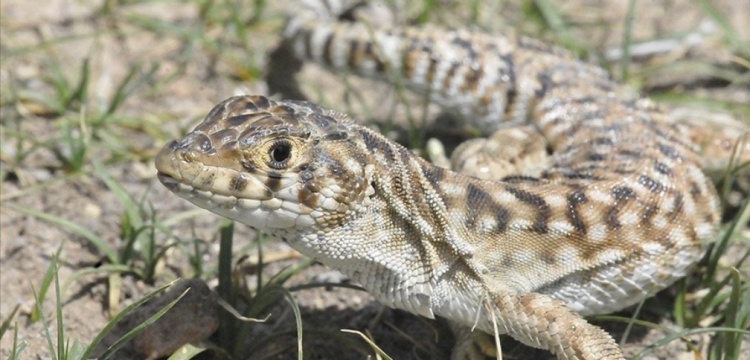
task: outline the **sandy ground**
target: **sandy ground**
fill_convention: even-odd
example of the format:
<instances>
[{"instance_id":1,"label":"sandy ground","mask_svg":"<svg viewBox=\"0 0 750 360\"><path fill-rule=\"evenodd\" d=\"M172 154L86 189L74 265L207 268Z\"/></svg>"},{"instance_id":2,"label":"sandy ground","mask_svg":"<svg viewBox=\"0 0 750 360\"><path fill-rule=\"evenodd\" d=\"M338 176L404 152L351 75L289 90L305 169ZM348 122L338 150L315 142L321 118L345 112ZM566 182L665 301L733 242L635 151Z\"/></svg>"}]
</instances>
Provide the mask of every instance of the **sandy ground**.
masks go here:
<instances>
[{"instance_id":1,"label":"sandy ground","mask_svg":"<svg viewBox=\"0 0 750 360\"><path fill-rule=\"evenodd\" d=\"M157 184L152 158L161 146L189 129L217 102L237 93L269 94L264 78L268 52L277 44L284 11L292 6L289 1L272 2L257 21L248 21L254 13L250 3L233 12L217 7L207 10L198 2L157 1L121 2L57 0L43 2L4 0L0 4L1 90L2 203L58 216L84 227L116 249L123 245L120 227L125 207L105 181L114 178L135 200L145 199L159 220L170 223L168 234L158 232L157 243L202 239L197 249L189 245L172 247L156 270L156 286L178 277L193 277L197 272L188 259L191 254L203 259L205 269L215 269L218 250L217 238L218 217L197 211ZM638 1L633 39L648 56L635 55L632 83L647 91L668 91L723 102L750 104L750 92L731 85L721 74L695 67L738 68L720 28L694 0ZM50 359L42 322L31 322L30 315L35 303L32 288L39 288L53 255L61 248L59 278L64 282L81 271L101 264L105 256L79 234L6 205L0 208L0 319L6 319L17 304L21 306L10 331L0 339L0 357L9 356L16 328L19 340L28 344L21 358ZM366 330L393 358L438 358L447 352L452 340L444 325L378 306L364 291L316 288L296 293L306 327L336 333L340 328ZM585 49L606 56L592 59L612 65L621 44L627 1L568 1L559 9L573 37ZM67 339L89 343L109 319L107 275L101 271L77 277L63 295L64 328ZM377 104L394 104L397 124L405 110L389 87L366 81L352 80L367 101L363 104L342 101L349 88L338 78L308 65L299 77L306 95L328 104L348 104L339 108L381 123L390 113L366 112ZM134 68L133 80L126 88L128 96L92 139L82 172L68 172L56 154L72 153L63 140L64 124L103 113L123 81ZM271 321L253 326L246 339L249 343L280 332L249 358L295 358L294 316L283 302L271 310ZM565 38L530 21L519 1L485 2L477 23L495 32L510 27L557 43ZM88 98L84 105L61 113L54 110L56 71L74 84L81 75L84 58L89 62ZM306 359L362 358L366 355L342 349L342 343L358 341L355 335L322 336L312 331L305 336ZM745 43L750 39L750 0L714 1ZM267 277L301 260L281 242L268 241L264 248L265 257L278 258L263 269ZM455 27L465 23L471 12L453 2L442 1L433 21ZM126 274L123 278L120 308L148 292L153 286ZM290 285L322 281L336 281L341 277L320 265L314 265L289 280ZM254 231L237 225L236 258L257 256ZM624 348L630 355L664 336L662 332L637 330ZM657 350L650 358L696 358L678 341ZM49 292L42 308L49 319L54 315L54 292ZM247 32L242 44L238 27L229 24L236 14ZM216 285L215 272L207 271L202 275L212 287ZM671 327L669 321L658 316L647 319ZM654 307L668 306L668 296L654 302ZM623 326L604 324L617 335ZM258 275L247 273L248 283L253 284ZM521 348L519 358L530 356L527 348ZM695 112L714 108L699 104ZM76 136L88 136L87 132L73 131ZM506 356L513 358L512 343Z\"/></svg>"}]
</instances>

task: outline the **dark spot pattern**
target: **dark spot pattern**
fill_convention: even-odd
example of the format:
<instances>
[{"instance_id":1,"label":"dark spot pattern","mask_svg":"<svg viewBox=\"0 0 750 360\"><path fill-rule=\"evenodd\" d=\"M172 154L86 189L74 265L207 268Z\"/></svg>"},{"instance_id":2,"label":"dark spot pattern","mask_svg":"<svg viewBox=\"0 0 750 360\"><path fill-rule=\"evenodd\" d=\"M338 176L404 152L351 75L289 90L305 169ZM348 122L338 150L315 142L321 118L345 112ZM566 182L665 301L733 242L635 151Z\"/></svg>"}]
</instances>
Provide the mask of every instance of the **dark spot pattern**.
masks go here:
<instances>
[{"instance_id":1,"label":"dark spot pattern","mask_svg":"<svg viewBox=\"0 0 750 360\"><path fill-rule=\"evenodd\" d=\"M650 225L654 215L659 211L659 209L658 205L654 204L646 204L643 209L642 212L641 219L641 223L644 224Z\"/></svg>"},{"instance_id":2,"label":"dark spot pattern","mask_svg":"<svg viewBox=\"0 0 750 360\"><path fill-rule=\"evenodd\" d=\"M554 253L550 252L542 252L541 254L541 258L542 262L548 265L555 265L557 262L557 258Z\"/></svg>"},{"instance_id":3,"label":"dark spot pattern","mask_svg":"<svg viewBox=\"0 0 750 360\"><path fill-rule=\"evenodd\" d=\"M466 39L457 36L452 39L451 43L465 50L466 50L468 60L474 61L478 58L478 54L475 48L473 43Z\"/></svg>"},{"instance_id":4,"label":"dark spot pattern","mask_svg":"<svg viewBox=\"0 0 750 360\"><path fill-rule=\"evenodd\" d=\"M355 40L351 40L349 43L350 50L349 50L347 59L347 63L350 68L357 68L359 64L359 60L358 55L359 54L358 50L361 45L360 41Z\"/></svg>"},{"instance_id":5,"label":"dark spot pattern","mask_svg":"<svg viewBox=\"0 0 750 360\"><path fill-rule=\"evenodd\" d=\"M670 212L670 219L674 219L680 216L682 213L684 205L684 198L682 194L678 192L674 192L674 197L673 202L672 209Z\"/></svg>"},{"instance_id":6,"label":"dark spot pattern","mask_svg":"<svg viewBox=\"0 0 750 360\"><path fill-rule=\"evenodd\" d=\"M665 175L669 177L673 177L674 173L672 169L667 165L662 162L657 161L654 167L654 170L659 173L663 175Z\"/></svg>"},{"instance_id":7,"label":"dark spot pattern","mask_svg":"<svg viewBox=\"0 0 750 360\"><path fill-rule=\"evenodd\" d=\"M230 189L234 192L242 192L246 188L248 183L248 179L244 176L240 174L231 178L230 183L230 185L229 183Z\"/></svg>"},{"instance_id":8,"label":"dark spot pattern","mask_svg":"<svg viewBox=\"0 0 750 360\"><path fill-rule=\"evenodd\" d=\"M658 147L661 153L665 156L673 160L681 160L681 157L677 151L674 147L666 144L660 143Z\"/></svg>"},{"instance_id":9,"label":"dark spot pattern","mask_svg":"<svg viewBox=\"0 0 750 360\"><path fill-rule=\"evenodd\" d=\"M539 183L540 181L541 180L535 177L522 175L512 175L503 178L502 181L511 184L533 183Z\"/></svg>"},{"instance_id":10,"label":"dark spot pattern","mask_svg":"<svg viewBox=\"0 0 750 360\"><path fill-rule=\"evenodd\" d=\"M584 234L587 232L587 227L585 223L581 217L579 213L579 206L588 202L588 200L584 192L580 189L574 191L567 196L567 200L568 204L567 209L567 217L570 222L576 230Z\"/></svg>"},{"instance_id":11,"label":"dark spot pattern","mask_svg":"<svg viewBox=\"0 0 750 360\"><path fill-rule=\"evenodd\" d=\"M267 173L267 178L265 182L266 187L272 191L276 192L280 190L281 188L283 175L279 172L275 171L271 171Z\"/></svg>"},{"instance_id":12,"label":"dark spot pattern","mask_svg":"<svg viewBox=\"0 0 750 360\"><path fill-rule=\"evenodd\" d=\"M503 54L498 56L500 60L501 59L505 66L502 68L503 74L507 75L508 80L507 83L508 85L506 95L506 102L509 104L508 109L509 110L516 107L515 101L516 102L518 93L517 88L517 77L516 72L515 63L510 55L506 54ZM474 89L478 88L478 84L481 79L476 79L475 81L477 85L475 85Z\"/></svg>"},{"instance_id":13,"label":"dark spot pattern","mask_svg":"<svg viewBox=\"0 0 750 360\"><path fill-rule=\"evenodd\" d=\"M619 216L620 212L625 206L629 201L635 197L635 193L632 188L624 186L619 187L615 187L612 191L612 195L614 196L615 202L610 208L605 217L605 221L608 228L612 230L620 228L621 224L619 220Z\"/></svg>"},{"instance_id":14,"label":"dark spot pattern","mask_svg":"<svg viewBox=\"0 0 750 360\"><path fill-rule=\"evenodd\" d=\"M614 140L610 137L598 137L592 140L592 142L593 144L598 145L605 145L610 146L614 145Z\"/></svg>"},{"instance_id":15,"label":"dark spot pattern","mask_svg":"<svg viewBox=\"0 0 750 360\"><path fill-rule=\"evenodd\" d=\"M523 190L508 186L506 186L506 190L516 197L516 199L529 205L536 213L535 220L532 226L532 231L539 234L545 234L549 232L548 225L551 215L551 210L549 206L543 198L539 196Z\"/></svg>"},{"instance_id":16,"label":"dark spot pattern","mask_svg":"<svg viewBox=\"0 0 750 360\"><path fill-rule=\"evenodd\" d=\"M703 195L699 185L692 181L690 183L689 190L690 188L689 193L691 196L693 200L697 200Z\"/></svg>"},{"instance_id":17,"label":"dark spot pattern","mask_svg":"<svg viewBox=\"0 0 750 360\"><path fill-rule=\"evenodd\" d=\"M422 170L424 176L430 183L435 190L441 189L441 182L444 178L444 169L440 167L423 167Z\"/></svg>"},{"instance_id":18,"label":"dark spot pattern","mask_svg":"<svg viewBox=\"0 0 750 360\"><path fill-rule=\"evenodd\" d=\"M247 171L251 173L254 173L257 169L257 167L251 162L247 160L241 160L240 163L243 168Z\"/></svg>"},{"instance_id":19,"label":"dark spot pattern","mask_svg":"<svg viewBox=\"0 0 750 360\"><path fill-rule=\"evenodd\" d=\"M468 211L465 221L467 228L474 229L477 224L479 214L488 213L493 214L496 220L496 226L495 231L502 232L506 232L510 214L509 210L496 203L486 191L472 184L468 184L467 189L466 208Z\"/></svg>"},{"instance_id":20,"label":"dark spot pattern","mask_svg":"<svg viewBox=\"0 0 750 360\"><path fill-rule=\"evenodd\" d=\"M618 202L623 202L628 200L634 197L635 193L633 189L629 187L624 186L621 186L613 188L612 193L617 203Z\"/></svg>"},{"instance_id":21,"label":"dark spot pattern","mask_svg":"<svg viewBox=\"0 0 750 360\"><path fill-rule=\"evenodd\" d=\"M664 187L662 184L656 181L650 177L646 175L640 175L637 180L639 184L643 186L653 193L656 193L661 192Z\"/></svg>"}]
</instances>

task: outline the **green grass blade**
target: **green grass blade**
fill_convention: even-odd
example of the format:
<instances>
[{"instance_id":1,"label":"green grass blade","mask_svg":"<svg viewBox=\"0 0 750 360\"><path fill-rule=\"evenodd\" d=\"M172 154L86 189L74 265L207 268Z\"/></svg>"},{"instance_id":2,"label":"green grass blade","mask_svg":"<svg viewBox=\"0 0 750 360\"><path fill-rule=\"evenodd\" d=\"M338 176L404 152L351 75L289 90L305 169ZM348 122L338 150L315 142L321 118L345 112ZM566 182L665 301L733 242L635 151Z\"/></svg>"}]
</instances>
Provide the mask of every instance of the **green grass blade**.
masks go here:
<instances>
[{"instance_id":1,"label":"green grass blade","mask_svg":"<svg viewBox=\"0 0 750 360\"><path fill-rule=\"evenodd\" d=\"M640 312L645 302L644 298L638 305L632 315L624 331L619 344L621 348L626 343L629 336Z\"/></svg>"},{"instance_id":2,"label":"green grass blade","mask_svg":"<svg viewBox=\"0 0 750 360\"><path fill-rule=\"evenodd\" d=\"M117 198L124 207L128 217L132 223L131 226L134 228L139 228L143 227L143 222L141 217L142 207L137 203L135 199L122 185L122 184L114 180L108 173L108 172L101 163L95 161L93 164L95 175L104 182L107 187Z\"/></svg>"},{"instance_id":3,"label":"green grass blade","mask_svg":"<svg viewBox=\"0 0 750 360\"><path fill-rule=\"evenodd\" d=\"M234 305L234 291L232 285L232 254L233 240L234 222L227 219L222 219L220 227L220 239L218 271L218 296L228 303ZM234 320L231 315L225 312L221 312L219 318L220 323L219 332L220 345L226 349L230 349L235 340L235 332L233 328Z\"/></svg>"},{"instance_id":4,"label":"green grass blade","mask_svg":"<svg viewBox=\"0 0 750 360\"><path fill-rule=\"evenodd\" d=\"M295 275L301 272L308 267L312 265L315 261L309 258L306 258L301 260L294 265L293 266L289 266L280 271L271 278L268 282L269 285L277 285L281 286L290 278Z\"/></svg>"},{"instance_id":5,"label":"green grass blade","mask_svg":"<svg viewBox=\"0 0 750 360\"><path fill-rule=\"evenodd\" d=\"M32 284L32 292L35 299L35 307L40 315L40 320L43 324L44 334L52 360L58 360L57 353L56 355L55 349L46 319L43 312L42 305L40 299L36 290Z\"/></svg>"},{"instance_id":6,"label":"green grass blade","mask_svg":"<svg viewBox=\"0 0 750 360\"><path fill-rule=\"evenodd\" d=\"M347 333L355 334L360 336L379 356L386 360L394 360L386 353L371 339L361 332L354 330L343 329L340 331Z\"/></svg>"},{"instance_id":7,"label":"green grass blade","mask_svg":"<svg viewBox=\"0 0 750 360\"><path fill-rule=\"evenodd\" d=\"M81 73L79 81L75 88L71 92L66 100L65 107L66 108L70 109L73 102L78 102L82 105L86 103L86 99L87 93L90 77L90 62L88 58L85 58L81 65Z\"/></svg>"},{"instance_id":8,"label":"green grass blade","mask_svg":"<svg viewBox=\"0 0 750 360\"><path fill-rule=\"evenodd\" d=\"M196 343L196 344L189 343L182 346L178 349L171 355L166 360L188 360L194 358L200 354L208 350L218 351L219 349L209 344Z\"/></svg>"},{"instance_id":9,"label":"green grass blade","mask_svg":"<svg viewBox=\"0 0 750 360\"><path fill-rule=\"evenodd\" d=\"M24 341L18 344L18 326L16 322L16 326L14 326L13 348L12 348L8 360L16 360L20 358L21 353L28 347L28 342Z\"/></svg>"},{"instance_id":10,"label":"green grass blade","mask_svg":"<svg viewBox=\"0 0 750 360\"><path fill-rule=\"evenodd\" d=\"M622 40L622 57L620 60L620 81L627 82L629 76L630 58L630 46L632 42L633 26L635 16L635 12L637 0L629 0Z\"/></svg>"},{"instance_id":11,"label":"green grass blade","mask_svg":"<svg viewBox=\"0 0 750 360\"><path fill-rule=\"evenodd\" d=\"M741 288L740 275L738 269L731 269L731 295L729 296L728 303L724 312L725 326L736 329L743 329L747 327L747 313L741 313L742 308L748 305L743 306L739 301L750 299L750 287L746 288L743 296ZM740 347L742 343L742 334L738 332L725 332L718 334L719 341L716 342L724 355L724 359L733 360L739 359L740 353Z\"/></svg>"},{"instance_id":12,"label":"green grass blade","mask_svg":"<svg viewBox=\"0 0 750 360\"><path fill-rule=\"evenodd\" d=\"M541 14L547 24L553 31L555 35L566 48L574 52L580 56L586 52L585 48L572 34L568 26L560 13L557 9L552 1L548 0L533 0L534 4Z\"/></svg>"},{"instance_id":13,"label":"green grass blade","mask_svg":"<svg viewBox=\"0 0 750 360\"><path fill-rule=\"evenodd\" d=\"M135 337L139 333L154 323L159 319L187 294L190 289L186 289L180 296L166 305L156 313L134 328L124 335L108 348L99 359L108 359L126 343Z\"/></svg>"},{"instance_id":14,"label":"green grass blade","mask_svg":"<svg viewBox=\"0 0 750 360\"><path fill-rule=\"evenodd\" d=\"M739 33L735 30L729 20L716 6L713 1L705 0L697 0L697 2L715 22L717 24L722 28L724 35L733 48L735 48L746 56L750 56L750 44L745 40L743 40Z\"/></svg>"},{"instance_id":15,"label":"green grass blade","mask_svg":"<svg viewBox=\"0 0 750 360\"><path fill-rule=\"evenodd\" d=\"M667 335L663 338L657 341L643 349L639 353L632 357L632 360L639 360L652 353L654 350L664 346L673 341L681 338L699 334L726 332L739 334L741 336L746 336L750 335L750 330L740 329L725 327L707 327L705 328L699 328L681 331L682 332L675 332Z\"/></svg>"},{"instance_id":16,"label":"green grass blade","mask_svg":"<svg viewBox=\"0 0 750 360\"><path fill-rule=\"evenodd\" d=\"M86 275L101 273L105 274L120 273L118 274L130 273L134 273L137 278L142 278L143 276L139 269L127 265L119 264L102 264L101 266L84 268L75 272L64 280L61 293L64 297L71 284Z\"/></svg>"},{"instance_id":17,"label":"green grass blade","mask_svg":"<svg viewBox=\"0 0 750 360\"><path fill-rule=\"evenodd\" d=\"M273 286L272 290L279 292L283 295L292 308L295 318L296 327L297 331L298 360L304 360L303 349L303 329L302 324L301 313L298 305L294 296L290 291L285 288L281 286Z\"/></svg>"},{"instance_id":18,"label":"green grass blade","mask_svg":"<svg viewBox=\"0 0 750 360\"><path fill-rule=\"evenodd\" d=\"M47 269L43 278L38 294L39 298L38 300L43 304L46 298L47 291L52 283L53 279L57 279L57 273L56 260L59 256L61 252L64 241L58 246L58 248L53 256L53 262L55 262L55 266L50 265ZM31 317L31 321L34 322L39 321L41 314L38 310L36 306L32 311ZM59 304L59 297L58 302Z\"/></svg>"},{"instance_id":19,"label":"green grass blade","mask_svg":"<svg viewBox=\"0 0 750 360\"><path fill-rule=\"evenodd\" d=\"M55 224L84 238L90 242L112 263L118 263L118 257L116 252L106 242L106 241L89 230L78 224L66 219L50 214L18 206L14 204L6 203L2 204L4 206L15 211Z\"/></svg>"},{"instance_id":20,"label":"green grass blade","mask_svg":"<svg viewBox=\"0 0 750 360\"><path fill-rule=\"evenodd\" d=\"M1 325L0 323L0 338L1 340L7 330L10 326L10 324L19 310L20 304L16 304L14 308L8 316L3 321Z\"/></svg>"},{"instance_id":21,"label":"green grass blade","mask_svg":"<svg viewBox=\"0 0 750 360\"><path fill-rule=\"evenodd\" d=\"M85 344L77 340L74 340L71 346L66 352L66 360L89 360L82 357L85 352L86 348Z\"/></svg>"},{"instance_id":22,"label":"green grass blade","mask_svg":"<svg viewBox=\"0 0 750 360\"><path fill-rule=\"evenodd\" d=\"M149 80L154 78L155 74L159 71L160 64L157 63L152 65L144 72L142 72L143 65L139 63L130 67L129 71L124 78L119 84L106 109L102 115L101 120L108 118L111 115L137 90L147 84Z\"/></svg>"},{"instance_id":23,"label":"green grass blade","mask_svg":"<svg viewBox=\"0 0 750 360\"><path fill-rule=\"evenodd\" d=\"M174 281L159 287L145 295L144 297L134 302L115 315L97 335L87 348L83 355L83 359L89 359L91 354L96 348L98 345L117 323L134 310L160 293L173 284L178 280L174 280ZM161 317L159 312L153 316L159 315ZM167 305L171 308L171 303ZM177 300L181 298L180 296Z\"/></svg>"},{"instance_id":24,"label":"green grass blade","mask_svg":"<svg viewBox=\"0 0 750 360\"><path fill-rule=\"evenodd\" d=\"M62 243L57 252L53 257L51 267L54 267L54 274L55 296L56 301L55 305L57 326L57 342L58 358L61 359L67 360L67 356L68 350L66 345L65 330L63 320L62 304L63 304L60 291L60 286L58 274L58 257L62 247Z\"/></svg>"}]
</instances>

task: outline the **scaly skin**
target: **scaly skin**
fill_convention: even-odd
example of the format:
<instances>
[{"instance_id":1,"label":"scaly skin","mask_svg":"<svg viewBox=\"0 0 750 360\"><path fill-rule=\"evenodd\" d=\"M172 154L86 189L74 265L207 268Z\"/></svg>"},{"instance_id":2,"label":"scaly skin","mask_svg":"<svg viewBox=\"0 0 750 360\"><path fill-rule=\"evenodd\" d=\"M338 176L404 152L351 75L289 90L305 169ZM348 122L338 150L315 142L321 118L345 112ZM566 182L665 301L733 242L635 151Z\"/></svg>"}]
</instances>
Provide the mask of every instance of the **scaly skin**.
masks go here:
<instances>
[{"instance_id":1,"label":"scaly skin","mask_svg":"<svg viewBox=\"0 0 750 360\"><path fill-rule=\"evenodd\" d=\"M622 354L609 335L580 317L616 311L638 302L684 276L702 256L704 245L712 239L720 216L715 190L700 168L694 146L657 107L608 79L602 70L573 59L564 52L526 39L432 29L372 29L356 24L292 21L286 35L297 53L338 68L344 66L367 75L388 77L396 72L408 87L431 91L433 99L460 112L486 133L510 124L530 124L541 132L553 151L549 165L538 177L518 176L484 180L436 167L373 131L356 124L340 113L305 102L275 101L259 96L233 97L216 106L191 134L166 146L155 160L161 182L175 193L201 207L279 237L304 254L348 274L384 304L427 317L442 316L459 325L511 336L526 344L551 351L563 359L622 359Z\"/></svg>"}]
</instances>

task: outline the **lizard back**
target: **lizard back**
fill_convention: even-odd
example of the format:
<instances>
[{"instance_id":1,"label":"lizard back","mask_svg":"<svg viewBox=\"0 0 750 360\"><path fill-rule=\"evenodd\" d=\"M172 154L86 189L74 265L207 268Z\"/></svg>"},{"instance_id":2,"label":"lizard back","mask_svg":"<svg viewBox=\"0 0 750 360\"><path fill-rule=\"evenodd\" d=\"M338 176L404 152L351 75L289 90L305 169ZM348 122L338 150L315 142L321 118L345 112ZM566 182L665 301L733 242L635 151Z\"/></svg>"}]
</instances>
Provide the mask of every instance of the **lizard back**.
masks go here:
<instances>
[{"instance_id":1,"label":"lizard back","mask_svg":"<svg viewBox=\"0 0 750 360\"><path fill-rule=\"evenodd\" d=\"M284 35L298 57L312 60L334 70L398 82L429 97L432 101L462 114L464 119L486 134L496 129L530 123L543 134L552 150L552 165L538 177L512 176L497 182L480 182L448 177L434 180L435 189L446 202L447 218L461 219L474 235L491 241L477 241L478 262L490 267L487 272L497 274L500 282L518 279L515 285L525 290L553 294L583 314L610 312L637 303L643 297L681 278L702 255L705 244L711 240L719 220L719 205L713 185L703 173L693 144L683 135L657 105L614 81L601 68L581 62L563 50L528 38L439 28L390 28L350 22L334 22L301 15L293 17ZM387 170L389 159L379 159ZM539 241L529 243L522 240L533 238Z\"/></svg>"}]
</instances>

